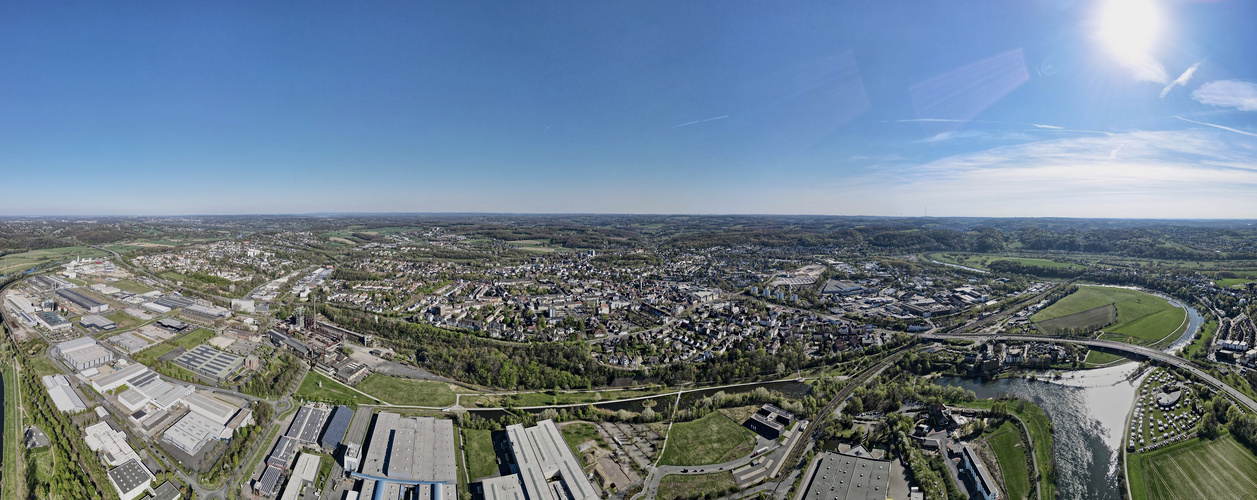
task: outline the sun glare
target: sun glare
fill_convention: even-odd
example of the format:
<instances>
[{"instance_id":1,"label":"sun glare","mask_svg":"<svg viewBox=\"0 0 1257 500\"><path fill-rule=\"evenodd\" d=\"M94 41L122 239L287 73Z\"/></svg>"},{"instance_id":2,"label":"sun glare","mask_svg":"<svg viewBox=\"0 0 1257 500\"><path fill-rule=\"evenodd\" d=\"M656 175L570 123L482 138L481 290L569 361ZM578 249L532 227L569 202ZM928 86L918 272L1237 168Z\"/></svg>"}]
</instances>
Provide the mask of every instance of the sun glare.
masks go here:
<instances>
[{"instance_id":1,"label":"sun glare","mask_svg":"<svg viewBox=\"0 0 1257 500\"><path fill-rule=\"evenodd\" d=\"M1153 47L1161 27L1161 18L1156 6L1151 0L1106 0L1100 15L1100 37L1115 57L1124 62L1129 62L1146 57Z\"/></svg>"}]
</instances>

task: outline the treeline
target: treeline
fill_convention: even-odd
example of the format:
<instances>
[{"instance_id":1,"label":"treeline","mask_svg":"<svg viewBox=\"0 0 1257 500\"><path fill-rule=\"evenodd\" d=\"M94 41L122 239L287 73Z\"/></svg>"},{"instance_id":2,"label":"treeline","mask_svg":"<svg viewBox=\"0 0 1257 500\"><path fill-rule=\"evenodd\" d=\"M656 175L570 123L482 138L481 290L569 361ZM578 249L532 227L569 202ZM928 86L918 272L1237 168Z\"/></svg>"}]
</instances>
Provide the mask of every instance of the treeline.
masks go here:
<instances>
[{"instance_id":1,"label":"treeline","mask_svg":"<svg viewBox=\"0 0 1257 500\"><path fill-rule=\"evenodd\" d=\"M68 416L55 408L34 370L25 369L20 381L29 413L35 424L45 431L51 442L51 451L58 466L52 472L52 476L45 481L35 473L37 468L30 449L25 451L27 467L26 477L28 498L35 499L59 498L72 500L105 498L115 500L119 497L112 486L100 461L82 439L82 431Z\"/></svg>"},{"instance_id":2,"label":"treeline","mask_svg":"<svg viewBox=\"0 0 1257 500\"><path fill-rule=\"evenodd\" d=\"M756 381L768 377L778 377L801 369L862 358L872 358L911 340L903 336L890 344L819 358L809 358L800 346L787 346L774 355L753 341L744 341L722 354L717 354L702 363L678 363L654 367L645 372L626 372L599 363L592 357L588 343L578 342L514 343L483 338L466 332L442 329L429 325L384 319L368 313L321 304L318 311L335 323L352 330L375 335L387 340L399 351L412 350L419 364L430 371L456 380L479 385L512 389L591 388L611 385L617 378L629 377L653 380L670 386L694 383L719 384Z\"/></svg>"},{"instance_id":3,"label":"treeline","mask_svg":"<svg viewBox=\"0 0 1257 500\"><path fill-rule=\"evenodd\" d=\"M1019 274L1053 278L1070 279L1076 278L1085 272L1085 268L1065 267L1055 267L1034 265L1030 265L1017 261L1000 259L991 262L986 266L993 271L1004 274Z\"/></svg>"},{"instance_id":4,"label":"treeline","mask_svg":"<svg viewBox=\"0 0 1257 500\"><path fill-rule=\"evenodd\" d=\"M348 281L372 281L381 279L380 276L373 272L349 269L339 267L334 270L331 276L332 279Z\"/></svg>"},{"instance_id":5,"label":"treeline","mask_svg":"<svg viewBox=\"0 0 1257 500\"><path fill-rule=\"evenodd\" d=\"M255 423L239 428L236 432L213 467L201 474L201 481L215 483L220 479L231 474L245 457L254 443L265 436L265 431L273 414L273 409L269 404L263 401L256 401L252 407L252 417Z\"/></svg>"},{"instance_id":6,"label":"treeline","mask_svg":"<svg viewBox=\"0 0 1257 500\"><path fill-rule=\"evenodd\" d=\"M284 394L298 382L297 377L301 374L300 361L293 355L286 352L276 358L271 358L264 371L259 369L246 383L240 385L240 392L263 398L270 398Z\"/></svg>"},{"instance_id":7,"label":"treeline","mask_svg":"<svg viewBox=\"0 0 1257 500\"><path fill-rule=\"evenodd\" d=\"M229 280L222 277L200 272L195 272L187 274L188 277L201 282L221 287L228 287L233 283Z\"/></svg>"}]
</instances>

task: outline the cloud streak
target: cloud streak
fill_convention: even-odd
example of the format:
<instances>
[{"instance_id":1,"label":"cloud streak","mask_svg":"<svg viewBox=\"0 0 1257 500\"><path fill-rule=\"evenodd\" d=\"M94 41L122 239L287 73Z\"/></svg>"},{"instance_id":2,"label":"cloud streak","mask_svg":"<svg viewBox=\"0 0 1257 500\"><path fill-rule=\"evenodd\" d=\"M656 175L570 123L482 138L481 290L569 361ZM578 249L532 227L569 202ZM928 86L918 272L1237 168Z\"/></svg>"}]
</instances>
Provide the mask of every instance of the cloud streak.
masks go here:
<instances>
[{"instance_id":1,"label":"cloud streak","mask_svg":"<svg viewBox=\"0 0 1257 500\"><path fill-rule=\"evenodd\" d=\"M679 128L702 123L729 118L731 115L723 115L720 116L699 120L684 123L672 126L673 129Z\"/></svg>"},{"instance_id":2,"label":"cloud streak","mask_svg":"<svg viewBox=\"0 0 1257 500\"><path fill-rule=\"evenodd\" d=\"M1038 124L1030 124L1033 126L1038 128L1054 130L1062 130L1062 127L1050 125Z\"/></svg>"},{"instance_id":3,"label":"cloud streak","mask_svg":"<svg viewBox=\"0 0 1257 500\"><path fill-rule=\"evenodd\" d=\"M1257 84L1235 80L1222 80L1206 83L1192 93L1192 98L1202 103L1222 107L1230 107L1245 111L1257 111Z\"/></svg>"},{"instance_id":4,"label":"cloud streak","mask_svg":"<svg viewBox=\"0 0 1257 500\"><path fill-rule=\"evenodd\" d=\"M1192 77L1203 61L1194 64L1187 69L1177 78L1164 87L1160 94L1160 98L1164 99L1175 86L1186 86L1186 84Z\"/></svg>"},{"instance_id":5,"label":"cloud streak","mask_svg":"<svg viewBox=\"0 0 1257 500\"><path fill-rule=\"evenodd\" d=\"M1257 137L1257 133L1249 132L1211 123L1197 121L1184 118L1179 116L1175 116L1176 119L1196 124L1212 127L1252 137Z\"/></svg>"}]
</instances>

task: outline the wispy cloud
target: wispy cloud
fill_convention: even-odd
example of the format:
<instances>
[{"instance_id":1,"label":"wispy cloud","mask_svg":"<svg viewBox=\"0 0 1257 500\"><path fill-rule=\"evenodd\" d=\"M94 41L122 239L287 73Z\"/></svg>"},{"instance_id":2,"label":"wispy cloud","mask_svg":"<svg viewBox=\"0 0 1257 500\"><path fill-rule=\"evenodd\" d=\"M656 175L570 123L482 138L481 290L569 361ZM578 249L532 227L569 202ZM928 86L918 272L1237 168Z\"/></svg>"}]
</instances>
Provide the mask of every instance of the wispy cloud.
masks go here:
<instances>
[{"instance_id":1,"label":"wispy cloud","mask_svg":"<svg viewBox=\"0 0 1257 500\"><path fill-rule=\"evenodd\" d=\"M1060 130L1063 128L1062 127L1050 125L1038 124L1030 124L1033 126L1038 128L1056 130Z\"/></svg>"},{"instance_id":2,"label":"wispy cloud","mask_svg":"<svg viewBox=\"0 0 1257 500\"><path fill-rule=\"evenodd\" d=\"M1234 80L1223 80L1206 83L1192 93L1192 97L1201 103L1224 107L1231 107L1246 111L1257 111L1257 84Z\"/></svg>"},{"instance_id":3,"label":"wispy cloud","mask_svg":"<svg viewBox=\"0 0 1257 500\"><path fill-rule=\"evenodd\" d=\"M1134 132L1100 136L1076 137L1004 146L874 173L847 180L845 202L868 213L895 213L928 205L933 215L1129 217L1257 217L1257 206L1250 198L1257 189L1257 150L1247 141L1208 128L1176 131ZM811 195L799 195L800 203Z\"/></svg>"},{"instance_id":4,"label":"wispy cloud","mask_svg":"<svg viewBox=\"0 0 1257 500\"><path fill-rule=\"evenodd\" d=\"M894 120L899 123L965 123L971 120L959 119L927 118L920 118L918 119L908 119Z\"/></svg>"},{"instance_id":5,"label":"wispy cloud","mask_svg":"<svg viewBox=\"0 0 1257 500\"><path fill-rule=\"evenodd\" d=\"M700 120L698 120L675 125L672 127L670 127L674 129L707 122L729 118L731 115L724 115Z\"/></svg>"},{"instance_id":6,"label":"wispy cloud","mask_svg":"<svg viewBox=\"0 0 1257 500\"><path fill-rule=\"evenodd\" d=\"M1194 64L1186 70L1177 78L1164 87L1160 94L1160 98L1165 98L1172 89L1176 86L1185 86L1187 82L1191 79L1194 74L1203 61Z\"/></svg>"},{"instance_id":7,"label":"wispy cloud","mask_svg":"<svg viewBox=\"0 0 1257 500\"><path fill-rule=\"evenodd\" d=\"M1176 116L1177 119L1195 124L1207 126L1216 128L1248 136L1257 137L1257 133L1249 132L1211 123L1196 121Z\"/></svg>"}]
</instances>

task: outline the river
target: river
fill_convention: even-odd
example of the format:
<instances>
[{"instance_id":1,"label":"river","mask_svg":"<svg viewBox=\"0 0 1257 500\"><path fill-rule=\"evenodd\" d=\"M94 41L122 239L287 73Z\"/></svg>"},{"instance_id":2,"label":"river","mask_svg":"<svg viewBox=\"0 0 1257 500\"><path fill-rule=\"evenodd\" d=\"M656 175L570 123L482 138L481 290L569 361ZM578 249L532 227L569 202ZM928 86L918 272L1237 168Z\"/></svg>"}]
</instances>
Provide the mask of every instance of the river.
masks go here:
<instances>
[{"instance_id":1,"label":"river","mask_svg":"<svg viewBox=\"0 0 1257 500\"><path fill-rule=\"evenodd\" d=\"M974 391L980 399L1006 395L1012 395L1034 402L1043 408L1054 426L1054 452L1057 470L1057 488L1061 499L1121 500L1122 496L1117 478L1120 467L1120 449L1126 419L1142 376L1129 380L1140 364L1129 363L1101 369L1064 372L1059 380L1002 379L984 383L976 380L951 377L939 379L940 384L954 386Z\"/></svg>"}]
</instances>

